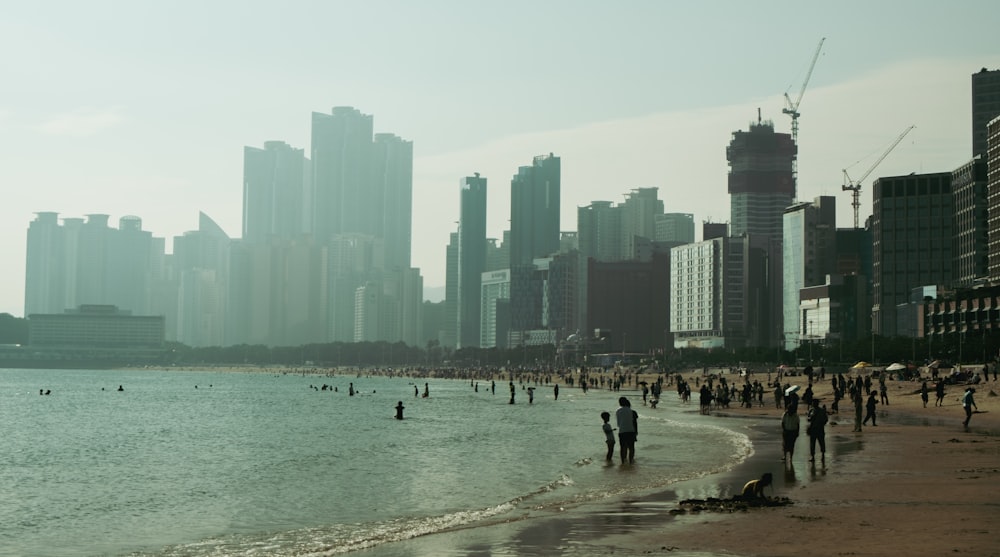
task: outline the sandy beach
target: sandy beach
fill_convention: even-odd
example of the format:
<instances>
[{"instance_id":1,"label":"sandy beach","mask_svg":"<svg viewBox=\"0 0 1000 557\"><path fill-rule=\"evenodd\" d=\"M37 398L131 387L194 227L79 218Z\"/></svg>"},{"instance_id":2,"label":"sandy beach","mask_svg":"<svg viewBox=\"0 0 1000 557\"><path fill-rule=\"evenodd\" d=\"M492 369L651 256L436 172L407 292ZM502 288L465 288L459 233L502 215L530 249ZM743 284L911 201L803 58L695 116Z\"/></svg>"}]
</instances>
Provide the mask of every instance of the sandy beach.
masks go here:
<instances>
[{"instance_id":1,"label":"sandy beach","mask_svg":"<svg viewBox=\"0 0 1000 557\"><path fill-rule=\"evenodd\" d=\"M675 484L671 490L552 512L545 516L482 528L441 533L383 547L371 555L408 557L422 555L666 555L689 557L839 555L862 557L892 555L928 556L953 555L1000 556L1000 531L991 525L1000 500L1000 401L997 381L975 385L979 412L973 415L968 431L963 426L964 414L959 398L965 386L948 385L943 406L935 407L932 382L929 404L924 408L919 393L920 382L888 381L889 404L878 406L878 424L853 433L853 410L849 400L840 402L841 414L831 414L826 430L827 462L809 462L809 442L803 428L791 463L781 461L780 413L771 394L766 392L763 407L742 408L735 402L727 409L715 409L705 420L747 432L754 444L754 455L731 471ZM774 485L765 492L770 497L788 497L791 505L730 512L678 512L684 499L728 498L740 491L744 483L766 472L774 474ZM832 397L828 379L813 386L817 396L829 407ZM676 404L677 392L668 388L664 393L664 404ZM805 377L789 377L787 381L805 386ZM637 445L637 466L641 466L642 436ZM697 412L697 393L689 404L691 412ZM657 410L641 406L640 414Z\"/></svg>"},{"instance_id":2,"label":"sandy beach","mask_svg":"<svg viewBox=\"0 0 1000 557\"><path fill-rule=\"evenodd\" d=\"M1000 555L1000 531L991 524L1000 501L1000 406L997 381L973 386L979 411L973 415L968 431L963 426L964 414L959 398L965 386L948 385L943 406L935 407L933 388L926 409L920 399L918 382L889 381L889 404L878 406L878 425L853 433L853 409L842 400L840 415L832 415L827 431L828 454L825 465L809 463L808 436L800 435L791 469L782 461L778 429L780 412L767 394L764 407L741 408L736 404L712 414L756 419L752 434L756 455L731 472L677 485L677 500L710 496L728 496L745 482L769 470L775 477L773 496L788 497L793 505L731 513L706 512L688 513L622 535L610 534L597 545L616 548L615 555L686 554L797 556L804 554L865 556L898 555ZM813 387L828 406L832 399L828 380ZM805 378L792 376L789 381L804 384Z\"/></svg>"}]
</instances>

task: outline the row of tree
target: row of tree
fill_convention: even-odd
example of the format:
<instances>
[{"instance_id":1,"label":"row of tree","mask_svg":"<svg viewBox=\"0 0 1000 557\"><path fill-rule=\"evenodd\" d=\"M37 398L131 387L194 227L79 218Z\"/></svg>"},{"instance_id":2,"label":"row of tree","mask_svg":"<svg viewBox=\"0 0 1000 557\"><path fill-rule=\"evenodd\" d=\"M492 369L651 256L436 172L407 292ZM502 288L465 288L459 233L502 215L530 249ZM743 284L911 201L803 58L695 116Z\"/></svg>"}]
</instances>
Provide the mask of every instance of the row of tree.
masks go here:
<instances>
[{"instance_id":1,"label":"row of tree","mask_svg":"<svg viewBox=\"0 0 1000 557\"><path fill-rule=\"evenodd\" d=\"M594 362L592 354L580 351L573 352L559 351L552 345L514 347L509 349L487 348L463 348L455 350L432 340L422 348L398 342L323 343L291 347L271 347L259 345L195 348L176 343L169 343L161 361L144 363L184 365L206 364L308 366L326 367L365 366L399 367L410 366L513 367L572 367ZM632 359L630 363L652 365L654 359L663 369L679 369L693 367L746 366L750 367L823 365L832 371L864 360L876 365L887 365L893 362L909 362L921 365L937 360L972 365L995 361L1000 349L1000 332L983 332L949 335L943 339L875 336L852 343L824 342L804 343L791 351L775 348L754 347L739 349L677 349ZM26 345L28 341L28 325L26 319L0 313L0 345Z\"/></svg>"}]
</instances>

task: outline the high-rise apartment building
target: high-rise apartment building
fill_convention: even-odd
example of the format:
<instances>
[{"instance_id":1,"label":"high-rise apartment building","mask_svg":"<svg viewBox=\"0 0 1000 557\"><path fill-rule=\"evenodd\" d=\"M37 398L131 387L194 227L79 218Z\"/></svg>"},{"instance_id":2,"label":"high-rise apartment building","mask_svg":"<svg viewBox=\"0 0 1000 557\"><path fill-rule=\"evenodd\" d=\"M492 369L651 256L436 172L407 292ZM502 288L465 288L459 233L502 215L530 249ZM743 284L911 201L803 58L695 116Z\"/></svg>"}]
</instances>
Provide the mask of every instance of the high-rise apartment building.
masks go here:
<instances>
[{"instance_id":1,"label":"high-rise apartment building","mask_svg":"<svg viewBox=\"0 0 1000 557\"><path fill-rule=\"evenodd\" d=\"M29 224L27 235L24 317L33 314L54 314L62 312L70 307L66 302L67 298L65 240L57 212L37 212L35 219Z\"/></svg>"},{"instance_id":2,"label":"high-rise apartment building","mask_svg":"<svg viewBox=\"0 0 1000 557\"><path fill-rule=\"evenodd\" d=\"M326 299L329 316L327 327L327 340L350 341L356 337L353 328L356 321L357 289L372 281L381 284L386 273L406 272L410 267L412 203L412 143L391 134L373 134L373 117L350 107L335 107L330 114L313 113L311 156L312 224L313 238L319 244L338 251L345 244L369 238L374 249L366 253L371 256L370 266L340 268L335 256L328 261Z\"/></svg>"},{"instance_id":3,"label":"high-rise apartment building","mask_svg":"<svg viewBox=\"0 0 1000 557\"><path fill-rule=\"evenodd\" d=\"M142 220L134 216L121 217L118 229L109 227L109 215L89 214L87 219L65 218L61 226L56 212L39 212L29 227L27 237L25 299L25 314L56 314L81 305L114 305L138 315L147 315L152 306L151 287L164 257L162 239L155 239L150 232L142 230Z\"/></svg>"},{"instance_id":4,"label":"high-rise apartment building","mask_svg":"<svg viewBox=\"0 0 1000 557\"><path fill-rule=\"evenodd\" d=\"M561 172L560 158L550 154L535 157L531 166L521 167L511 181L511 320L511 330L522 332L521 339L526 338L523 332L541 328L543 287L534 280L534 259L549 257L559 251L560 233L560 194Z\"/></svg>"},{"instance_id":5,"label":"high-rise apartment building","mask_svg":"<svg viewBox=\"0 0 1000 557\"><path fill-rule=\"evenodd\" d=\"M769 121L751 123L748 131L736 131L726 151L729 164L728 187L731 206L730 234L737 237L745 233L782 238L782 216L785 208L793 204L796 194L793 173L793 161L798 150L789 134L775 133L773 123Z\"/></svg>"},{"instance_id":6,"label":"high-rise apartment building","mask_svg":"<svg viewBox=\"0 0 1000 557\"><path fill-rule=\"evenodd\" d=\"M174 262L179 279L176 332L176 339L186 345L199 347L224 345L224 332L229 264L231 240L221 227L205 214L200 212L198 230L187 232L173 239L174 253Z\"/></svg>"},{"instance_id":7,"label":"high-rise apartment building","mask_svg":"<svg viewBox=\"0 0 1000 557\"><path fill-rule=\"evenodd\" d=\"M626 195L625 201L621 204L622 222L621 240L623 244L622 252L627 260L635 257L637 238L656 239L656 219L664 213L663 201L658 199L658 188L651 187L634 189Z\"/></svg>"},{"instance_id":8,"label":"high-rise apartment building","mask_svg":"<svg viewBox=\"0 0 1000 557\"><path fill-rule=\"evenodd\" d=\"M481 339L481 280L486 267L486 255L487 179L476 173L471 177L463 178L460 185L460 216L458 236L458 257L457 328L458 334L457 347L479 347Z\"/></svg>"},{"instance_id":9,"label":"high-rise apartment building","mask_svg":"<svg viewBox=\"0 0 1000 557\"><path fill-rule=\"evenodd\" d=\"M511 182L511 265L531 264L534 258L548 257L559 250L560 230L561 163L559 157L550 154L535 157L531 166L521 166Z\"/></svg>"},{"instance_id":10,"label":"high-rise apartment building","mask_svg":"<svg viewBox=\"0 0 1000 557\"><path fill-rule=\"evenodd\" d=\"M654 240L660 242L669 242L692 243L695 241L695 227L693 214L687 213L667 213L657 216Z\"/></svg>"},{"instance_id":11,"label":"high-rise apartment building","mask_svg":"<svg viewBox=\"0 0 1000 557\"><path fill-rule=\"evenodd\" d=\"M911 289L924 285L951 284L953 277L953 200L951 173L933 173L879 178L873 184L873 213L872 220L873 242L873 330L881 336L912 335L911 331L897 330L896 306L908 304Z\"/></svg>"},{"instance_id":12,"label":"high-rise apartment building","mask_svg":"<svg viewBox=\"0 0 1000 557\"><path fill-rule=\"evenodd\" d=\"M307 210L307 181L310 177L308 163L303 150L294 148L282 141L267 141L262 149L248 146L244 147L243 194L243 240L258 244L274 239L288 240L299 236L310 231Z\"/></svg>"},{"instance_id":13,"label":"high-rise apartment building","mask_svg":"<svg viewBox=\"0 0 1000 557\"><path fill-rule=\"evenodd\" d=\"M989 123L1000 115L1000 70L988 70L984 68L971 76L972 88L972 143L973 149L972 156L985 156L988 148L988 132L987 127Z\"/></svg>"},{"instance_id":14,"label":"high-rise apartment building","mask_svg":"<svg viewBox=\"0 0 1000 557\"><path fill-rule=\"evenodd\" d=\"M338 234L351 233L361 233L376 236L376 225L379 221L375 204L374 189L372 185L373 117L350 107L334 107L331 114L313 113L311 135L312 185L313 190L311 223L314 237L320 243L325 243Z\"/></svg>"},{"instance_id":15,"label":"high-rise apartment building","mask_svg":"<svg viewBox=\"0 0 1000 557\"><path fill-rule=\"evenodd\" d=\"M393 134L379 132L374 138L372 189L375 197L374 202L377 216L375 236L383 238L385 245L384 262L383 267L387 270L405 270L411 267L413 144Z\"/></svg>"},{"instance_id":16,"label":"high-rise apartment building","mask_svg":"<svg viewBox=\"0 0 1000 557\"><path fill-rule=\"evenodd\" d=\"M675 348L734 348L748 346L768 346L772 341L772 292L773 284L767 279L774 273L768 254L773 248L769 238L746 235L737 237L724 237L673 247L670 251L670 331L673 335Z\"/></svg>"},{"instance_id":17,"label":"high-rise apartment building","mask_svg":"<svg viewBox=\"0 0 1000 557\"><path fill-rule=\"evenodd\" d=\"M802 319L800 310L801 289L826 284L827 276L835 272L836 235L836 215L835 198L831 196L821 196L810 202L799 203L786 209L783 216L784 222L782 247L783 331L785 350L792 350L805 342L813 342L815 339L807 321Z\"/></svg>"},{"instance_id":18,"label":"high-rise apartment building","mask_svg":"<svg viewBox=\"0 0 1000 557\"><path fill-rule=\"evenodd\" d=\"M504 307L503 301L509 300L510 292L510 273L507 269L484 272L481 277L481 308L480 312L481 318L479 347L487 348L502 347L507 344L503 334L502 308Z\"/></svg>"},{"instance_id":19,"label":"high-rise apartment building","mask_svg":"<svg viewBox=\"0 0 1000 557\"><path fill-rule=\"evenodd\" d=\"M439 340L442 346L454 348L457 344L458 332L458 302L459 280L458 262L459 244L459 232L455 231L449 234L449 242L446 247L445 297L444 301L445 325Z\"/></svg>"},{"instance_id":20,"label":"high-rise apartment building","mask_svg":"<svg viewBox=\"0 0 1000 557\"><path fill-rule=\"evenodd\" d=\"M987 127L988 133L987 142L988 146L986 158L988 170L987 178L988 260L988 273L991 283L1000 284L1000 116L990 121Z\"/></svg>"},{"instance_id":21,"label":"high-rise apartment building","mask_svg":"<svg viewBox=\"0 0 1000 557\"><path fill-rule=\"evenodd\" d=\"M988 276L987 217L987 164L984 157L978 157L952 172L953 205L954 209L953 221L954 240L952 248L954 260L953 287L971 287Z\"/></svg>"}]
</instances>

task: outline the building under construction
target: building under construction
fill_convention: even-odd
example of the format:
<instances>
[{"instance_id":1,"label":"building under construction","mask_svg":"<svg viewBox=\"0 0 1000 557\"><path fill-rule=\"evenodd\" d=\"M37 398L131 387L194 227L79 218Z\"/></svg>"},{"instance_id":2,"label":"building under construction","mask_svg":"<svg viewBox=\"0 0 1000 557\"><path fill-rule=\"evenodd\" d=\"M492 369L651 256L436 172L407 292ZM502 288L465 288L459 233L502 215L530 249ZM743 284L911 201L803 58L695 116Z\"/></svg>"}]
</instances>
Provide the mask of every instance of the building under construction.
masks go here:
<instances>
[{"instance_id":1,"label":"building under construction","mask_svg":"<svg viewBox=\"0 0 1000 557\"><path fill-rule=\"evenodd\" d=\"M730 236L740 236L745 233L766 235L777 240L782 237L783 211L794 203L796 191L793 173L793 161L798 150L789 134L775 133L773 121L753 122L748 131L735 131L727 150L727 158L730 168L728 179L728 189L731 205Z\"/></svg>"}]
</instances>

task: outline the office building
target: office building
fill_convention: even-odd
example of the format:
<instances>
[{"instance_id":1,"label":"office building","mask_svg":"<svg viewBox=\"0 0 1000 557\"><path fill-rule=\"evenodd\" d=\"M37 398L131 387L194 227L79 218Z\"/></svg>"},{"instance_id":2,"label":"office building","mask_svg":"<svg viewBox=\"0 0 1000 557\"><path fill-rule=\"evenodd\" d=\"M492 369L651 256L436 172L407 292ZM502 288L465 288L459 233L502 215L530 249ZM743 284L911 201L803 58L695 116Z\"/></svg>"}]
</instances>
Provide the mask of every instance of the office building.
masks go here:
<instances>
[{"instance_id":1,"label":"office building","mask_svg":"<svg viewBox=\"0 0 1000 557\"><path fill-rule=\"evenodd\" d=\"M1000 70L989 70L983 68L971 76L972 92L971 98L972 116L972 143L973 149L972 156L985 156L988 148L988 133L987 126L994 119L1000 116Z\"/></svg>"},{"instance_id":2,"label":"office building","mask_svg":"<svg viewBox=\"0 0 1000 557\"><path fill-rule=\"evenodd\" d=\"M951 284L953 277L953 200L951 173L933 173L879 178L873 184L873 213L872 217L873 251L873 331L882 336L906 335L906 331L897 330L896 305L908 303L911 289L927 284Z\"/></svg>"},{"instance_id":3,"label":"office building","mask_svg":"<svg viewBox=\"0 0 1000 557\"><path fill-rule=\"evenodd\" d=\"M783 216L784 222L782 248L783 332L785 350L793 350L805 341L812 341L813 335L805 326L807 322L800 311L801 290L804 288L825 285L828 275L835 273L836 233L836 216L835 197L822 195L811 202L798 203L786 209Z\"/></svg>"}]
</instances>

